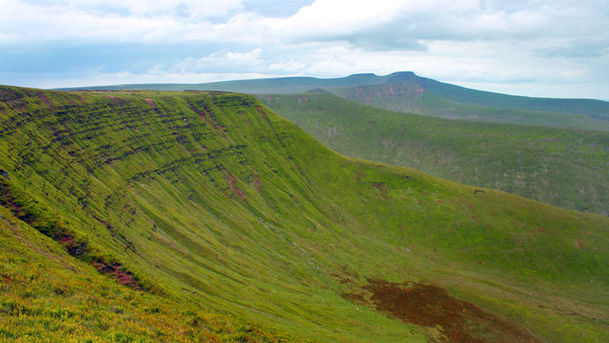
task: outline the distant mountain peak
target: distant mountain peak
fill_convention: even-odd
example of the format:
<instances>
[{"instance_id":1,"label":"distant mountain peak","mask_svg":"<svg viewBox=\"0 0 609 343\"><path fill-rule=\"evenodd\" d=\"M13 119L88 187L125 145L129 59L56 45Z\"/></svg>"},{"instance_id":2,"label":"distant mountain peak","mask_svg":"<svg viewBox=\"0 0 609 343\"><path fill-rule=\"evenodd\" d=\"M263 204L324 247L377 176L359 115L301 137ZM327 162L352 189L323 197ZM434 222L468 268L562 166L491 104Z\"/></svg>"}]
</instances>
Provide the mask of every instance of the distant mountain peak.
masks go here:
<instances>
[{"instance_id":1,"label":"distant mountain peak","mask_svg":"<svg viewBox=\"0 0 609 343\"><path fill-rule=\"evenodd\" d=\"M334 94L329 91L325 89L321 88L316 88L308 91L305 93L316 94Z\"/></svg>"},{"instance_id":2,"label":"distant mountain peak","mask_svg":"<svg viewBox=\"0 0 609 343\"><path fill-rule=\"evenodd\" d=\"M345 77L345 79L354 80L366 80L379 78L379 76L373 73L355 73Z\"/></svg>"},{"instance_id":3,"label":"distant mountain peak","mask_svg":"<svg viewBox=\"0 0 609 343\"><path fill-rule=\"evenodd\" d=\"M388 76L392 77L399 76L415 77L417 76L414 72L410 71L400 71L389 74Z\"/></svg>"},{"instance_id":4,"label":"distant mountain peak","mask_svg":"<svg viewBox=\"0 0 609 343\"><path fill-rule=\"evenodd\" d=\"M400 71L402 72L397 72L387 75L386 78L385 83L390 83L406 81L415 80L419 78L414 72L410 71Z\"/></svg>"}]
</instances>

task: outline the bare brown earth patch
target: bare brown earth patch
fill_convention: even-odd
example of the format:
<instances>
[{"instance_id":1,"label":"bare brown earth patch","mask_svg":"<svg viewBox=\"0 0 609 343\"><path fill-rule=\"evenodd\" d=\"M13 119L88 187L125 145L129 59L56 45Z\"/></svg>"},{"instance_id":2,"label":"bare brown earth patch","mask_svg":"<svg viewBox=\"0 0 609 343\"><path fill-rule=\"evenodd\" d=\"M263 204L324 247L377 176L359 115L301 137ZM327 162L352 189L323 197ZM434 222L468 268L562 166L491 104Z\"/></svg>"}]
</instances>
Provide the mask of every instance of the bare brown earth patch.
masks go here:
<instances>
[{"instance_id":1,"label":"bare brown earth patch","mask_svg":"<svg viewBox=\"0 0 609 343\"><path fill-rule=\"evenodd\" d=\"M65 232L62 236L57 239L57 242L61 244L65 247L67 252L71 255L76 257L81 256L87 252L87 242L83 241L78 241L72 236L66 233Z\"/></svg>"},{"instance_id":2,"label":"bare brown earth patch","mask_svg":"<svg viewBox=\"0 0 609 343\"><path fill-rule=\"evenodd\" d=\"M117 98L117 97L110 95L106 97L110 98L113 101L114 105L120 105L121 103L120 99Z\"/></svg>"},{"instance_id":3,"label":"bare brown earth patch","mask_svg":"<svg viewBox=\"0 0 609 343\"><path fill-rule=\"evenodd\" d=\"M263 112L265 111L263 111L261 106L257 106L257 110L261 116L265 119L268 119L267 115L265 115L267 114Z\"/></svg>"},{"instance_id":4,"label":"bare brown earth patch","mask_svg":"<svg viewBox=\"0 0 609 343\"><path fill-rule=\"evenodd\" d=\"M262 191L263 189L263 187L259 177L257 173L255 172L254 174L253 183L255 187L258 191Z\"/></svg>"},{"instance_id":5,"label":"bare brown earth patch","mask_svg":"<svg viewBox=\"0 0 609 343\"><path fill-rule=\"evenodd\" d=\"M110 263L106 262L101 259L92 260L91 264L102 274L106 274L115 279L121 284L134 289L142 291L144 289L135 276L130 272L125 270L121 264L117 263Z\"/></svg>"},{"instance_id":6,"label":"bare brown earth patch","mask_svg":"<svg viewBox=\"0 0 609 343\"><path fill-rule=\"evenodd\" d=\"M53 104L51 102L48 97L42 94L37 97L52 110L55 110L55 108Z\"/></svg>"},{"instance_id":7,"label":"bare brown earth patch","mask_svg":"<svg viewBox=\"0 0 609 343\"><path fill-rule=\"evenodd\" d=\"M451 296L444 288L430 284L409 282L405 283L396 283L374 279L368 279L368 284L362 287L360 293L343 293L344 298L358 304L365 304L402 321L424 327L438 329L442 335L439 342L454 343L491 343L540 342L524 329L497 316L486 312L474 305Z\"/></svg>"},{"instance_id":8,"label":"bare brown earth patch","mask_svg":"<svg viewBox=\"0 0 609 343\"><path fill-rule=\"evenodd\" d=\"M156 109L156 105L154 101L152 99L148 98L146 98L145 101L146 102L154 109Z\"/></svg>"},{"instance_id":9,"label":"bare brown earth patch","mask_svg":"<svg viewBox=\"0 0 609 343\"><path fill-rule=\"evenodd\" d=\"M243 200L245 200L246 196L244 192L238 187L237 187L235 178L234 177L228 170L225 170L227 178L229 182L231 189Z\"/></svg>"},{"instance_id":10,"label":"bare brown earth patch","mask_svg":"<svg viewBox=\"0 0 609 343\"><path fill-rule=\"evenodd\" d=\"M373 185L378 191L379 189L380 194L383 198L388 199L389 197L387 188L384 182L378 182L373 184Z\"/></svg>"}]
</instances>

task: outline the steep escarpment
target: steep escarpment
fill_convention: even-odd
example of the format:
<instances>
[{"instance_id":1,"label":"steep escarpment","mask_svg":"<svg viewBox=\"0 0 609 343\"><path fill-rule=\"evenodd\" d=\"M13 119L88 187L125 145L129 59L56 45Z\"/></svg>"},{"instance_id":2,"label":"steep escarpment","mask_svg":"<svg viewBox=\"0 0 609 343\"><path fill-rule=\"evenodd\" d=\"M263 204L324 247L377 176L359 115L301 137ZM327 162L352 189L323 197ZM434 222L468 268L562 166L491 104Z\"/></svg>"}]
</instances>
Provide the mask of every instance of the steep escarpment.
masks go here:
<instances>
[{"instance_id":1,"label":"steep escarpment","mask_svg":"<svg viewBox=\"0 0 609 343\"><path fill-rule=\"evenodd\" d=\"M300 339L353 342L376 341L454 341L448 331L393 317L373 302L362 305L343 296L365 287L367 279L394 282L430 281L461 301L474 304L515 330L523 340L577 341L582 336L593 339L606 338L607 306L603 301L609 290L607 218L562 210L504 193L464 186L434 178L413 170L349 159L332 152L250 96L215 92L56 92L6 87L0 89L0 163L3 192L2 205L15 217L50 238L81 264L143 293L211 311L228 313L258 325L286 331ZM483 332L463 333L490 342Z\"/></svg>"}]
</instances>

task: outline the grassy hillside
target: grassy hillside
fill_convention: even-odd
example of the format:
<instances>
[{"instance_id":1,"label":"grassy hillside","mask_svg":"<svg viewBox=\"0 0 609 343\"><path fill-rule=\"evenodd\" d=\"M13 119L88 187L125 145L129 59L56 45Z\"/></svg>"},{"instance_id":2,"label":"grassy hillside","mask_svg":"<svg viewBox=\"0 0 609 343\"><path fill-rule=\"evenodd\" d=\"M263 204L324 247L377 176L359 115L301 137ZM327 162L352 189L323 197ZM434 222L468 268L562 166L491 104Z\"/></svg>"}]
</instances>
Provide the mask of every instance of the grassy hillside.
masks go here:
<instances>
[{"instance_id":1,"label":"grassy hillside","mask_svg":"<svg viewBox=\"0 0 609 343\"><path fill-rule=\"evenodd\" d=\"M441 82L431 79L416 76L416 79L425 89L441 98L454 102L473 105L501 107L507 108L531 110L546 112L565 113L578 113L605 120L609 119L609 102L592 99L559 99L516 96L471 89Z\"/></svg>"},{"instance_id":2,"label":"grassy hillside","mask_svg":"<svg viewBox=\"0 0 609 343\"><path fill-rule=\"evenodd\" d=\"M609 339L609 218L551 207L513 195L447 182L410 169L346 158L331 151L250 96L222 93L103 92L69 93L2 87L0 91L0 152L1 204L13 215L64 248L87 274L96 271L136 290L126 293L172 301L207 312L228 313L264 329L259 335L271 339L268 333L285 331L293 338L328 342L475 342L602 342ZM60 265L50 271L49 277L65 281L65 272ZM12 265L19 274L29 267L30 257ZM180 313L168 314L169 321L183 322ZM34 319L43 322L42 314L33 312Z\"/></svg>"},{"instance_id":3,"label":"grassy hillside","mask_svg":"<svg viewBox=\"0 0 609 343\"><path fill-rule=\"evenodd\" d=\"M473 185L497 189L545 202L558 206L609 215L609 134L603 132L492 124L453 120L445 120L388 111L354 103L329 94L302 94L298 95L277 95L260 97L266 104L330 147L343 154L422 170L440 177Z\"/></svg>"},{"instance_id":4,"label":"grassy hillside","mask_svg":"<svg viewBox=\"0 0 609 343\"><path fill-rule=\"evenodd\" d=\"M174 342L278 342L291 340L288 335L271 334L264 329L223 316L202 311L196 307L161 296L131 290L101 275L92 267L88 266L66 253L61 245L44 236L27 224L15 218L7 208L0 208L0 342L149 342L153 341Z\"/></svg>"}]
</instances>

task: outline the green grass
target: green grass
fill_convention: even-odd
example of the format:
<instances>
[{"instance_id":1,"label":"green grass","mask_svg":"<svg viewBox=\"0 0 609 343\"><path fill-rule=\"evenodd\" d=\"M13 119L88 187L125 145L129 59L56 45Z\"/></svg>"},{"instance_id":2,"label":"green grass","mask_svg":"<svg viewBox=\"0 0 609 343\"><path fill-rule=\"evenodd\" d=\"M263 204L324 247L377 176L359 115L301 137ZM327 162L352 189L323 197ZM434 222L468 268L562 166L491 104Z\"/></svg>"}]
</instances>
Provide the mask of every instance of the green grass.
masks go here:
<instances>
[{"instance_id":1,"label":"green grass","mask_svg":"<svg viewBox=\"0 0 609 343\"><path fill-rule=\"evenodd\" d=\"M94 268L83 264L66 253L60 245L43 235L27 224L13 217L10 211L2 207L0 213L0 341L21 342L218 342L248 341L253 342L276 342L289 340L290 336L274 334L263 328L253 326L229 317L217 315L202 311L196 307L161 296L134 291L98 274Z\"/></svg>"},{"instance_id":2,"label":"green grass","mask_svg":"<svg viewBox=\"0 0 609 343\"><path fill-rule=\"evenodd\" d=\"M410 114L393 112L354 103L329 94L266 95L259 98L278 113L284 116L325 144L343 154L422 170L440 177L473 185L497 189L567 208L609 215L609 173L607 169L609 158L609 134L603 132L560 129L439 119Z\"/></svg>"},{"instance_id":3,"label":"green grass","mask_svg":"<svg viewBox=\"0 0 609 343\"><path fill-rule=\"evenodd\" d=\"M121 288L108 278L103 282L129 294L173 301L179 305L162 307L180 311L185 308L231 316L261 328L260 335L271 339L276 332L286 332L293 338L326 342L424 342L438 330L404 323L341 297L351 287L340 282L346 274L353 278L355 286L365 284L367 276L395 282L429 280L501 317L528 328L543 340L554 342L600 342L608 340L609 306L609 218L565 210L488 189L476 194L475 188L439 179L414 170L347 158L331 151L250 96L225 93L187 92L54 92L2 86L0 90L0 163L4 202L11 214L54 237L56 232L69 232L78 242L87 242L87 253L71 260L90 275L96 271L86 264L94 257L118 263L135 276L149 292L135 292ZM13 267L19 274L36 264L42 254L32 250L32 255ZM65 283L67 271L56 265L48 275ZM183 313L167 313L167 321L183 322ZM36 315L35 330L41 330L43 317ZM97 287L89 289L92 294L107 299ZM19 331L10 323L7 336ZM246 331L233 324L235 334ZM4 244L0 253L10 258ZM106 315L103 310L93 307L91 311ZM105 332L93 331L90 335L103 336ZM117 326L116 332L130 331Z\"/></svg>"}]
</instances>

